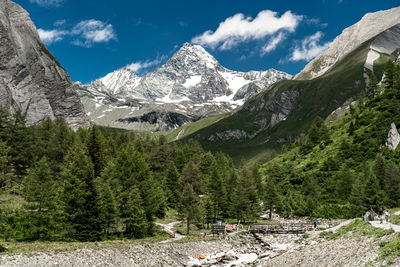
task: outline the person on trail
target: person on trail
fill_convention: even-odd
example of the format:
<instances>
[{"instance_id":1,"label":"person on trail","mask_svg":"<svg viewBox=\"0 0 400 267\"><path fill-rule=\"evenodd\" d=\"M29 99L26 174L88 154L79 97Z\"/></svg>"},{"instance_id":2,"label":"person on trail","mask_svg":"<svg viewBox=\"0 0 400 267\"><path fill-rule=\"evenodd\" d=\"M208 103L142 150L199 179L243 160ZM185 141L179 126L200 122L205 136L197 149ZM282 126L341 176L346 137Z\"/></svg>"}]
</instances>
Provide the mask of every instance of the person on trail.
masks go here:
<instances>
[{"instance_id":1,"label":"person on trail","mask_svg":"<svg viewBox=\"0 0 400 267\"><path fill-rule=\"evenodd\" d=\"M389 213L387 209L385 212L385 220L387 224L389 221Z\"/></svg>"},{"instance_id":2,"label":"person on trail","mask_svg":"<svg viewBox=\"0 0 400 267\"><path fill-rule=\"evenodd\" d=\"M383 210L381 207L379 211L379 217L381 225L383 222Z\"/></svg>"},{"instance_id":3,"label":"person on trail","mask_svg":"<svg viewBox=\"0 0 400 267\"><path fill-rule=\"evenodd\" d=\"M317 230L318 225L318 221L319 220L315 219L314 224L314 230Z\"/></svg>"}]
</instances>

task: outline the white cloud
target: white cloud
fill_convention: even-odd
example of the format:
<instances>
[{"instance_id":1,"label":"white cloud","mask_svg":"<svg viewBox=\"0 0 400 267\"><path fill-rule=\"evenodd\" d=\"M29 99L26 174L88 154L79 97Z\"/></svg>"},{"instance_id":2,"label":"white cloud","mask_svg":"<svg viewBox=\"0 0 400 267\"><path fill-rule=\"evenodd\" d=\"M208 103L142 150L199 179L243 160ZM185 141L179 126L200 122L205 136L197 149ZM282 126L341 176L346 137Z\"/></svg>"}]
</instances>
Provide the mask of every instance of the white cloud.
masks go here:
<instances>
[{"instance_id":1,"label":"white cloud","mask_svg":"<svg viewBox=\"0 0 400 267\"><path fill-rule=\"evenodd\" d=\"M302 42L301 47L297 46L292 53L291 57L290 58L291 61L297 61L304 60L308 61L314 58L320 54L324 51L329 47L330 42L325 42L327 43L320 44L320 40L323 36L322 32L319 31L314 34L305 38Z\"/></svg>"},{"instance_id":2,"label":"white cloud","mask_svg":"<svg viewBox=\"0 0 400 267\"><path fill-rule=\"evenodd\" d=\"M30 3L36 4L43 7L57 7L61 6L64 1L65 0L29 0Z\"/></svg>"},{"instance_id":3,"label":"white cloud","mask_svg":"<svg viewBox=\"0 0 400 267\"><path fill-rule=\"evenodd\" d=\"M218 47L222 50L230 49L242 42L249 40L261 39L269 35L272 35L281 30L294 31L300 21L302 20L303 16L296 15L289 11L285 12L280 18L276 12L269 10L262 10L255 18L247 17L240 13L228 18L219 24L219 26L215 32L209 30L200 35L193 38L191 42L208 46L214 49Z\"/></svg>"},{"instance_id":4,"label":"white cloud","mask_svg":"<svg viewBox=\"0 0 400 267\"><path fill-rule=\"evenodd\" d=\"M68 36L72 40L72 44L87 47L91 47L95 43L108 42L117 39L117 37L112 25L103 22L98 20L90 19L92 20L85 20L78 23L71 29L65 29L64 24L65 26L66 20L60 20L55 22L54 25L57 29L50 30L38 29L39 34L43 42L48 45L61 40ZM59 29L60 27L66 30Z\"/></svg>"},{"instance_id":5,"label":"white cloud","mask_svg":"<svg viewBox=\"0 0 400 267\"><path fill-rule=\"evenodd\" d=\"M55 21L53 25L56 27L59 27L65 25L67 21L66 19L62 19Z\"/></svg>"},{"instance_id":6,"label":"white cloud","mask_svg":"<svg viewBox=\"0 0 400 267\"><path fill-rule=\"evenodd\" d=\"M268 43L262 48L262 50L261 54L264 55L276 49L277 45L286 38L284 34L281 31L278 35L270 39Z\"/></svg>"},{"instance_id":7,"label":"white cloud","mask_svg":"<svg viewBox=\"0 0 400 267\"><path fill-rule=\"evenodd\" d=\"M136 73L140 73L151 68L161 64L166 60L167 56L166 55L162 55L164 56L159 57L154 60L150 61L151 60L133 62L133 63L127 65L126 67L127 69L135 72Z\"/></svg>"},{"instance_id":8,"label":"white cloud","mask_svg":"<svg viewBox=\"0 0 400 267\"><path fill-rule=\"evenodd\" d=\"M55 42L60 41L63 39L66 34L68 34L67 32L59 30L49 30L49 31L42 29L38 29L38 33L40 37L41 40L47 45L49 45Z\"/></svg>"},{"instance_id":9,"label":"white cloud","mask_svg":"<svg viewBox=\"0 0 400 267\"><path fill-rule=\"evenodd\" d=\"M76 41L75 39L74 44L80 44L84 46L89 47L94 43L107 42L113 39L116 39L116 35L113 28L112 24L106 24L102 21L91 19L92 20L87 20L79 22L72 30L71 33L80 37Z\"/></svg>"}]
</instances>

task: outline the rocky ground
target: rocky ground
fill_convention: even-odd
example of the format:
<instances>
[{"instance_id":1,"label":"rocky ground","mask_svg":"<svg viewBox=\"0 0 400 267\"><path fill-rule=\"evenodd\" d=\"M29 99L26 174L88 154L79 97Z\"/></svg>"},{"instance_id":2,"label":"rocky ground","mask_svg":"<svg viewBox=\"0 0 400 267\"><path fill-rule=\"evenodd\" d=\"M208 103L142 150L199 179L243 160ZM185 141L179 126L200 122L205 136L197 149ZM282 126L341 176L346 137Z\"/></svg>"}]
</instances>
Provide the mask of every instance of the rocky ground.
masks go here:
<instances>
[{"instance_id":1,"label":"rocky ground","mask_svg":"<svg viewBox=\"0 0 400 267\"><path fill-rule=\"evenodd\" d=\"M329 240L320 236L321 231L314 231L303 235L265 235L259 234L255 235L244 233L231 234L219 240L206 240L187 242L181 236L171 239L167 242L136 244L138 243L127 243L122 245L93 248L83 248L69 251L25 253L0 256L0 266L317 266L378 266L387 265L384 260L378 260L378 252L380 243L385 241L392 240L397 237L396 233L382 237L354 236L347 236ZM354 220L348 220L328 229L334 232ZM396 259L391 263L395 266L400 266L400 259ZM164 225L169 231L175 222Z\"/></svg>"}]
</instances>

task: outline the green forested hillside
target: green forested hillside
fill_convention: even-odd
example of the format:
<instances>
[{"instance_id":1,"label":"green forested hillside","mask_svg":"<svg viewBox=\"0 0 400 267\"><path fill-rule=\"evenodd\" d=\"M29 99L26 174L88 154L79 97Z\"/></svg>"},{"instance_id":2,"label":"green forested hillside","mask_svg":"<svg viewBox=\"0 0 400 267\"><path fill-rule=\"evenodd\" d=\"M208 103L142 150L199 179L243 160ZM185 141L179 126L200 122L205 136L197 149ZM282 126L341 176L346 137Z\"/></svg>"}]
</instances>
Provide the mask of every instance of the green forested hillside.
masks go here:
<instances>
[{"instance_id":1,"label":"green forested hillside","mask_svg":"<svg viewBox=\"0 0 400 267\"><path fill-rule=\"evenodd\" d=\"M222 151L232 156L235 161L239 162L241 158L263 160L263 154L267 159L270 151L279 151L283 143L287 143L296 139L307 130L316 116L324 118L350 98L357 98L361 91L365 88L364 65L369 49L370 42L367 42L334 66L332 70L322 76L312 80L287 80L278 82L269 89L255 96L245 103L241 109L230 116L191 134L187 139L194 139L199 141L203 147L212 151ZM227 139L209 138L213 136L217 138L217 134L234 130L245 131L249 136L238 139L234 138ZM374 62L375 75L379 80L382 76L384 66L391 57L383 54L380 59ZM269 123L273 115L281 112L288 107L292 108L286 119L271 127ZM294 100L282 100L282 95L292 95Z\"/></svg>"},{"instance_id":2,"label":"green forested hillside","mask_svg":"<svg viewBox=\"0 0 400 267\"><path fill-rule=\"evenodd\" d=\"M221 153L212 154L203 150L198 143L167 143L167 137L106 128L79 129L76 133L61 119L52 120L48 119L37 125L26 127L24 116L19 112L12 115L0 108L0 240L23 241L41 240L88 241L122 238L139 238L157 235L154 221L165 216L167 209L175 209L179 214L181 219L190 224L204 224L227 218L244 220L257 217L261 209L259 204L263 190L257 172L251 172L245 168L241 170L236 169L229 157Z\"/></svg>"},{"instance_id":3,"label":"green forested hillside","mask_svg":"<svg viewBox=\"0 0 400 267\"><path fill-rule=\"evenodd\" d=\"M393 151L384 146L392 123L400 126L400 66L389 63L386 70L386 75L382 85L378 86L374 75L370 74L371 78L366 91L356 103L351 106L344 117L337 119L332 115L325 121L319 117L315 119L303 138L284 148L286 152L262 166L260 170L267 183L271 185L271 190L276 196L272 202L274 207L278 209L281 214L288 215L302 215L328 217L351 217L358 216L371 208L375 210L382 207L394 207L400 205L400 174L399 170L400 156L400 148Z\"/></svg>"}]
</instances>

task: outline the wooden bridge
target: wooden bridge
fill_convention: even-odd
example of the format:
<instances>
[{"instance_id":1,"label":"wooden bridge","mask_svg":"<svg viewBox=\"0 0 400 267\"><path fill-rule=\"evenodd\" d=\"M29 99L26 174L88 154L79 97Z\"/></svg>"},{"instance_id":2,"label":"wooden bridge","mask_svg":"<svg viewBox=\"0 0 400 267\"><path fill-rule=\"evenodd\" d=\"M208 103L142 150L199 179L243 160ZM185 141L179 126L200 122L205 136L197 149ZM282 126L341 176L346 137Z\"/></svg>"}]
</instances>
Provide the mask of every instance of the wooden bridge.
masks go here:
<instances>
[{"instance_id":1,"label":"wooden bridge","mask_svg":"<svg viewBox=\"0 0 400 267\"><path fill-rule=\"evenodd\" d=\"M260 224L254 224L250 225L248 231L251 233L274 234L302 234L308 231L312 231L314 228L312 224L308 224L304 223L292 224L288 223L286 224L268 224L264 225Z\"/></svg>"}]
</instances>

